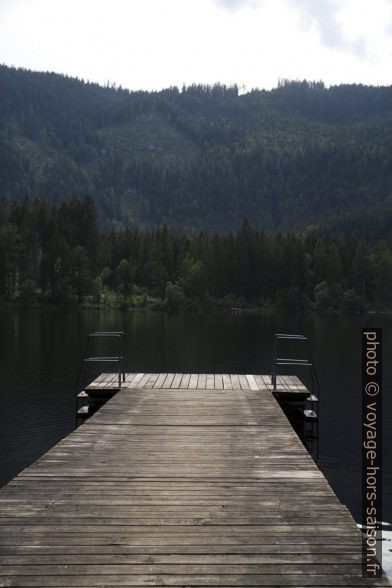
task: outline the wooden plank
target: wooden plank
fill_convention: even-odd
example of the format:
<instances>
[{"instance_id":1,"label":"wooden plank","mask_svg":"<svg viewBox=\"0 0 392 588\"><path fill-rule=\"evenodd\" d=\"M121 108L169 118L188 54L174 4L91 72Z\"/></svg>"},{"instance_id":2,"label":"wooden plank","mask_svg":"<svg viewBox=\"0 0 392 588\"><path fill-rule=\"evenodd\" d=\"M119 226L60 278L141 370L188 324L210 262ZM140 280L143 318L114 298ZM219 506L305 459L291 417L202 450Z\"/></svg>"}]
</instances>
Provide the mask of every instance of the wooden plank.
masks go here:
<instances>
[{"instance_id":1,"label":"wooden plank","mask_svg":"<svg viewBox=\"0 0 392 588\"><path fill-rule=\"evenodd\" d=\"M238 375L234 374L231 374L230 377L233 389L237 390L241 389L241 388Z\"/></svg>"},{"instance_id":2,"label":"wooden plank","mask_svg":"<svg viewBox=\"0 0 392 588\"><path fill-rule=\"evenodd\" d=\"M106 376L106 374L105 373L101 373L96 379L87 386L87 388L94 388L99 387L100 383L103 381Z\"/></svg>"},{"instance_id":3,"label":"wooden plank","mask_svg":"<svg viewBox=\"0 0 392 588\"><path fill-rule=\"evenodd\" d=\"M159 374L157 379L154 385L153 386L154 390L156 388L161 388L163 383L165 380L167 376L168 375L164 373L160 373L162 374Z\"/></svg>"},{"instance_id":4,"label":"wooden plank","mask_svg":"<svg viewBox=\"0 0 392 588\"><path fill-rule=\"evenodd\" d=\"M181 389L186 389L189 387L190 377L191 377L190 374L182 374L182 376L180 386Z\"/></svg>"},{"instance_id":5,"label":"wooden plank","mask_svg":"<svg viewBox=\"0 0 392 588\"><path fill-rule=\"evenodd\" d=\"M286 390L287 388L287 384L285 376L281 375L277 375L276 379L277 387L281 389Z\"/></svg>"},{"instance_id":6,"label":"wooden plank","mask_svg":"<svg viewBox=\"0 0 392 588\"><path fill-rule=\"evenodd\" d=\"M242 389L250 389L250 387L247 379L245 375L240 375L238 376L241 388Z\"/></svg>"},{"instance_id":7,"label":"wooden plank","mask_svg":"<svg viewBox=\"0 0 392 588\"><path fill-rule=\"evenodd\" d=\"M215 383L214 374L207 374L206 377L206 389L209 390L213 390L215 386Z\"/></svg>"},{"instance_id":8,"label":"wooden plank","mask_svg":"<svg viewBox=\"0 0 392 588\"><path fill-rule=\"evenodd\" d=\"M214 377L215 389L218 390L223 390L223 379L222 374L215 374Z\"/></svg>"},{"instance_id":9,"label":"wooden plank","mask_svg":"<svg viewBox=\"0 0 392 588\"><path fill-rule=\"evenodd\" d=\"M203 389L203 391L206 387L206 374L199 374L198 377L197 385L197 389Z\"/></svg>"},{"instance_id":10,"label":"wooden plank","mask_svg":"<svg viewBox=\"0 0 392 588\"><path fill-rule=\"evenodd\" d=\"M130 386L137 375L137 373L126 373L125 376L125 381L124 383L126 387L130 387Z\"/></svg>"},{"instance_id":11,"label":"wooden plank","mask_svg":"<svg viewBox=\"0 0 392 588\"><path fill-rule=\"evenodd\" d=\"M171 386L171 388L177 389L175 388L180 388L181 381L184 374L178 373L174 376Z\"/></svg>"},{"instance_id":12,"label":"wooden plank","mask_svg":"<svg viewBox=\"0 0 392 588\"><path fill-rule=\"evenodd\" d=\"M249 386L250 389L256 391L254 390L259 390L259 387L253 375L246 375L246 378L248 382Z\"/></svg>"},{"instance_id":13,"label":"wooden plank","mask_svg":"<svg viewBox=\"0 0 392 588\"><path fill-rule=\"evenodd\" d=\"M112 383L113 375L115 374L109 373L103 373L95 380L85 388L87 390L98 391L101 389L109 389L118 387L118 378L115 385L113 387Z\"/></svg>"},{"instance_id":14,"label":"wooden plank","mask_svg":"<svg viewBox=\"0 0 392 588\"><path fill-rule=\"evenodd\" d=\"M146 374L127 375L126 385L90 419L0 491L0 585L52 587L133 586L153 585L158 586L382 586L390 585L385 579L367 580L361 577L361 535L347 509L340 503L284 416L272 393L266 390L268 376L220 374ZM279 382L290 393L298 383L286 377ZM113 374L105 374L102 383L113 378Z\"/></svg>"},{"instance_id":15,"label":"wooden plank","mask_svg":"<svg viewBox=\"0 0 392 588\"><path fill-rule=\"evenodd\" d=\"M118 385L118 373L112 373L110 379L109 378L109 383L113 385Z\"/></svg>"},{"instance_id":16,"label":"wooden plank","mask_svg":"<svg viewBox=\"0 0 392 588\"><path fill-rule=\"evenodd\" d=\"M128 386L128 381L127 383L127 387L133 387L134 387L140 382L144 375L144 373L137 373L130 383L130 385Z\"/></svg>"},{"instance_id":17,"label":"wooden plank","mask_svg":"<svg viewBox=\"0 0 392 588\"><path fill-rule=\"evenodd\" d=\"M168 373L165 378L162 384L162 388L170 388L174 378L175 374L173 373Z\"/></svg>"},{"instance_id":18,"label":"wooden plank","mask_svg":"<svg viewBox=\"0 0 392 588\"><path fill-rule=\"evenodd\" d=\"M145 386L147 388L152 388L156 382L159 376L160 375L156 373L154 374L155 373L151 374Z\"/></svg>"},{"instance_id":19,"label":"wooden plank","mask_svg":"<svg viewBox=\"0 0 392 588\"><path fill-rule=\"evenodd\" d=\"M151 377L152 374L148 373L144 373L141 379L132 384L132 385L136 387L137 388L144 388L148 381Z\"/></svg>"},{"instance_id":20,"label":"wooden plank","mask_svg":"<svg viewBox=\"0 0 392 588\"><path fill-rule=\"evenodd\" d=\"M123 573L108 574L104 576L100 574L91 574L85 575L86 569L83 574L71 574L72 570L69 575L48 575L42 576L24 575L21 569L21 575L10 577L9 586L32 587L64 587L74 586L90 588L103 585L107 588L118 586L221 586L229 587L234 586L242 587L249 586L267 587L269 588L277 586L282 587L329 586L350 587L357 588L361 586L377 586L381 585L363 579L359 571L354 574L347 573L343 576L342 569L339 574L333 572L307 575L303 572L294 574L286 573L260 574L256 569L254 574L243 574L239 568L238 574L225 574L217 568L214 573L206 572L183 574L174 570L171 574L156 571L152 565L147 574L137 573L131 574Z\"/></svg>"},{"instance_id":21,"label":"wooden plank","mask_svg":"<svg viewBox=\"0 0 392 588\"><path fill-rule=\"evenodd\" d=\"M264 383L265 389L268 390L272 390L273 388L273 386L271 382L271 376L268 376L264 375L262 376L261 376Z\"/></svg>"},{"instance_id":22,"label":"wooden plank","mask_svg":"<svg viewBox=\"0 0 392 588\"><path fill-rule=\"evenodd\" d=\"M292 375L291 374L290 379L292 383L296 388L297 390L302 392L307 391L307 389L298 377L294 375Z\"/></svg>"},{"instance_id":23,"label":"wooden plank","mask_svg":"<svg viewBox=\"0 0 392 588\"><path fill-rule=\"evenodd\" d=\"M223 374L222 376L223 384L223 388L226 389L233 389L231 379L229 374Z\"/></svg>"},{"instance_id":24,"label":"wooden plank","mask_svg":"<svg viewBox=\"0 0 392 588\"><path fill-rule=\"evenodd\" d=\"M253 376L257 384L260 391L265 390L266 390L265 384L262 376L260 375L255 375Z\"/></svg>"},{"instance_id":25,"label":"wooden plank","mask_svg":"<svg viewBox=\"0 0 392 588\"><path fill-rule=\"evenodd\" d=\"M188 575L208 575L216 573L216 566L209 564L153 564L149 562L138 564L121 564L121 575L141 575L156 574L173 575L177 574ZM334 563L324 564L313 563L306 566L308 575L346 574L361 575L361 562L356 562L343 565ZM275 564L247 564L242 562L233 565L226 561L224 572L226 576L239 574L248 575L260 574L267 577L277 571ZM76 563L67 565L55 564L45 564L45 571L47 575L68 577L77 575L84 576L86 571L85 566ZM37 576L42 576L42 569L41 564L34 565L28 564L22 566L15 564L13 565L4 565L0 567L1 573L6 576L14 576L23 575L32 577ZM114 565L99 563L90 563L88 567L88 575L115 576L119 571L119 564ZM304 574L304 567L303 562L284 564L284 574L296 576Z\"/></svg>"},{"instance_id":26,"label":"wooden plank","mask_svg":"<svg viewBox=\"0 0 392 588\"><path fill-rule=\"evenodd\" d=\"M285 375L281 375L283 376L280 376L283 386L288 391L293 389L293 384L291 379L290 376Z\"/></svg>"},{"instance_id":27,"label":"wooden plank","mask_svg":"<svg viewBox=\"0 0 392 588\"><path fill-rule=\"evenodd\" d=\"M171 386L171 387L184 389L189 388L199 388L204 381L204 376L206 376L206 389L214 389L217 381L217 389L240 389L241 386L238 374L175 374ZM255 390L272 389L270 376L264 375L246 375L241 377L241 381L244 389L251 389ZM307 390L297 376L278 375L277 382L278 387L283 389L288 392L304 392ZM117 382L117 373L103 373L89 385L90 388L108 385L115 385ZM144 387L151 387L160 388L168 374L151 374L144 383ZM139 380L140 374L126 374L125 386L136 385ZM200 375L202 379L199 387L198 382ZM230 377L230 383L227 381ZM222 378L222 387L221 384L221 376Z\"/></svg>"},{"instance_id":28,"label":"wooden plank","mask_svg":"<svg viewBox=\"0 0 392 588\"><path fill-rule=\"evenodd\" d=\"M198 374L191 374L190 376L189 387L190 389L194 389L197 387L198 379Z\"/></svg>"},{"instance_id":29,"label":"wooden plank","mask_svg":"<svg viewBox=\"0 0 392 588\"><path fill-rule=\"evenodd\" d=\"M110 386L110 382L112 378L112 373L104 373L104 376L100 381L97 387L99 389L106 388L110 388L113 386Z\"/></svg>"},{"instance_id":30,"label":"wooden plank","mask_svg":"<svg viewBox=\"0 0 392 588\"><path fill-rule=\"evenodd\" d=\"M292 564L296 559L296 554L288 553L243 553L233 554L217 553L207 554L183 553L179 554L173 553L155 553L153 557L148 557L144 554L132 552L125 554L107 553L103 554L87 553L59 555L55 552L49 553L42 552L40 556L40 563L56 565L62 564L93 565L101 564L110 565L137 565L150 563L156 565L198 565L202 564L212 565L261 564L273 565ZM0 554L0 565L33 565L36 561L36 555L23 555L19 554L5 556ZM361 564L361 554L345 552L344 565ZM329 565L335 563L333 554L325 554L319 553L318 564ZM314 555L305 553L302 557L302 563L314 564Z\"/></svg>"}]
</instances>

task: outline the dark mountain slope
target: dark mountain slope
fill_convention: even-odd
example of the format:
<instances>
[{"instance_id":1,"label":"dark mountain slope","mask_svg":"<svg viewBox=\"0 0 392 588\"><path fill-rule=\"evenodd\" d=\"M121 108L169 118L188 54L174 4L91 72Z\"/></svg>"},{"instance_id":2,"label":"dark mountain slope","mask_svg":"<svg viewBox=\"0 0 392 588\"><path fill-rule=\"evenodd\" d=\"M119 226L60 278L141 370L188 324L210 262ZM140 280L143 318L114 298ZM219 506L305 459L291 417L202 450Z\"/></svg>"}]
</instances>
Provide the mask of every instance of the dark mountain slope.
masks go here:
<instances>
[{"instance_id":1,"label":"dark mountain slope","mask_svg":"<svg viewBox=\"0 0 392 588\"><path fill-rule=\"evenodd\" d=\"M56 202L89 194L95 200L102 223L152 226L164 223L176 229L192 230L203 227L221 230L237 228L246 216L260 229L299 228L341 215L362 214L367 211L392 205L392 89L357 86L324 87L322 83L284 83L272 91L254 91L239 96L237 88L194 86L151 93L104 87L55 74L31 72L0 66L0 195L13 199L21 199L27 194Z\"/></svg>"}]
</instances>

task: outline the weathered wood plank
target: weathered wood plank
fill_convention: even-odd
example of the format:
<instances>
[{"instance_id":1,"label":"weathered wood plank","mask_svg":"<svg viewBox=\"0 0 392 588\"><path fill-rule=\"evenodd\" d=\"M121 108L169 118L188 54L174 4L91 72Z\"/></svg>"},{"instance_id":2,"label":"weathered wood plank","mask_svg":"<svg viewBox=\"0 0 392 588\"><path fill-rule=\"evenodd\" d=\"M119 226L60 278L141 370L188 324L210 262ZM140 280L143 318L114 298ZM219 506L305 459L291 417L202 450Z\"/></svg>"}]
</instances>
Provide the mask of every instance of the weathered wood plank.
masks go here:
<instances>
[{"instance_id":1,"label":"weathered wood plank","mask_svg":"<svg viewBox=\"0 0 392 588\"><path fill-rule=\"evenodd\" d=\"M101 373L96 379L87 386L87 388L92 388L99 387L100 383L105 379L106 375L105 373Z\"/></svg>"},{"instance_id":2,"label":"weathered wood plank","mask_svg":"<svg viewBox=\"0 0 392 588\"><path fill-rule=\"evenodd\" d=\"M176 373L173 379L171 386L171 388L176 389L180 387L180 385L182 378L183 375L178 373Z\"/></svg>"},{"instance_id":3,"label":"weathered wood plank","mask_svg":"<svg viewBox=\"0 0 392 588\"><path fill-rule=\"evenodd\" d=\"M326 586L353 587L382 585L369 580L363 579L360 574L315 574L308 575L304 574L286 574L282 573L266 574L225 574L216 568L216 574L182 574L178 573L168 574L155 574L153 566L148 575L136 574L131 575L127 574L93 575L61 575L29 576L25 575L11 576L4 576L6 582L5 586L32 587L63 587L76 586L88 588L99 586L105 586L105 588L114 588L118 586L235 586L243 587L248 586L273 587L277 586L282 587L288 586L297 588L301 586Z\"/></svg>"},{"instance_id":4,"label":"weathered wood plank","mask_svg":"<svg viewBox=\"0 0 392 588\"><path fill-rule=\"evenodd\" d=\"M153 389L159 389L163 386L162 385L166 378L167 374L163 373L159 374L157 379L153 387L155 388Z\"/></svg>"},{"instance_id":5,"label":"weathered wood plank","mask_svg":"<svg viewBox=\"0 0 392 588\"><path fill-rule=\"evenodd\" d=\"M241 388L238 375L232 374L231 373L230 377L233 389L237 390L241 389Z\"/></svg>"},{"instance_id":6,"label":"weathered wood plank","mask_svg":"<svg viewBox=\"0 0 392 588\"><path fill-rule=\"evenodd\" d=\"M189 387L190 389L194 389L197 387L198 379L198 374L191 374L190 376Z\"/></svg>"},{"instance_id":7,"label":"weathered wood plank","mask_svg":"<svg viewBox=\"0 0 392 588\"><path fill-rule=\"evenodd\" d=\"M160 375L155 373L151 374L145 386L147 388L152 388L156 382L159 376Z\"/></svg>"},{"instance_id":8,"label":"weathered wood plank","mask_svg":"<svg viewBox=\"0 0 392 588\"><path fill-rule=\"evenodd\" d=\"M162 384L162 388L170 388L174 378L175 374L173 373L168 373L165 378Z\"/></svg>"},{"instance_id":9,"label":"weathered wood plank","mask_svg":"<svg viewBox=\"0 0 392 588\"><path fill-rule=\"evenodd\" d=\"M223 390L223 378L222 374L215 374L214 377L215 390Z\"/></svg>"},{"instance_id":10,"label":"weathered wood plank","mask_svg":"<svg viewBox=\"0 0 392 588\"><path fill-rule=\"evenodd\" d=\"M246 375L246 376L250 389L256 391L254 390L259 390L259 386L256 381L254 376L252 375Z\"/></svg>"},{"instance_id":11,"label":"weathered wood plank","mask_svg":"<svg viewBox=\"0 0 392 588\"><path fill-rule=\"evenodd\" d=\"M126 373L125 376L125 381L124 383L125 387L129 387L129 386L132 382L136 376L138 374L134 373Z\"/></svg>"},{"instance_id":12,"label":"weathered wood plank","mask_svg":"<svg viewBox=\"0 0 392 588\"><path fill-rule=\"evenodd\" d=\"M207 374L206 377L206 389L209 390L213 390L215 385L214 376L213 374Z\"/></svg>"},{"instance_id":13,"label":"weathered wood plank","mask_svg":"<svg viewBox=\"0 0 392 588\"><path fill-rule=\"evenodd\" d=\"M206 387L206 374L199 374L198 376L197 389L202 389L203 391Z\"/></svg>"},{"instance_id":14,"label":"weathered wood plank","mask_svg":"<svg viewBox=\"0 0 392 588\"><path fill-rule=\"evenodd\" d=\"M225 390L230 389L232 389L232 384L231 379L229 374L222 374L223 386L223 387Z\"/></svg>"},{"instance_id":15,"label":"weathered wood plank","mask_svg":"<svg viewBox=\"0 0 392 588\"><path fill-rule=\"evenodd\" d=\"M0 491L0 586L80 587L155 586L380 586L388 585L386 579L366 580L361 577L361 536L349 512L338 500L284 416L272 393L269 376L224 374L139 374L127 374L125 386L96 414ZM278 385L288 393L302 391L303 385L292 377L279 376ZM116 374L105 374L94 386L114 385Z\"/></svg>"},{"instance_id":16,"label":"weathered wood plank","mask_svg":"<svg viewBox=\"0 0 392 588\"><path fill-rule=\"evenodd\" d=\"M152 374L148 373L144 373L142 378L140 378L140 380L133 384L135 387L136 388L142 388L146 385Z\"/></svg>"},{"instance_id":17,"label":"weathered wood plank","mask_svg":"<svg viewBox=\"0 0 392 588\"><path fill-rule=\"evenodd\" d=\"M190 378L190 374L183 374L181 379L180 388L183 389L187 389L189 386Z\"/></svg>"},{"instance_id":18,"label":"weathered wood plank","mask_svg":"<svg viewBox=\"0 0 392 588\"><path fill-rule=\"evenodd\" d=\"M133 387L137 385L142 379L144 375L144 373L137 373L130 384L132 385L129 387Z\"/></svg>"}]
</instances>

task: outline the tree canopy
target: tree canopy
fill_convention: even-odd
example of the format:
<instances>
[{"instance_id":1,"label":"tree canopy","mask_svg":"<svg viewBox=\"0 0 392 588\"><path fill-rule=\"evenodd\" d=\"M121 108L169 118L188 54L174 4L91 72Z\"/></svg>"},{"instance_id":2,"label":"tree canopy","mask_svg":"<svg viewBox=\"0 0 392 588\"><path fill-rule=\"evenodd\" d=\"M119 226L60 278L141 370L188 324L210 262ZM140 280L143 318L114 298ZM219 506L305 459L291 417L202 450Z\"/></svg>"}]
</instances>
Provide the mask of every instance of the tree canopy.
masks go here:
<instances>
[{"instance_id":1,"label":"tree canopy","mask_svg":"<svg viewBox=\"0 0 392 588\"><path fill-rule=\"evenodd\" d=\"M242 95L237 87L196 85L153 92L132 92L116 87L105 87L52 73L40 73L0 66L0 196L21 201L26 195L47 200L55 204L88 195L94 200L100 225L108 227L157 227L164 224L177 231L218 230L238 230L244 218L250 218L258 230L295 230L333 220L338 215L361 214L392 205L392 87L371 87L359 85L344 85L327 88L320 82L282 82L272 91L254 90Z\"/></svg>"},{"instance_id":2,"label":"tree canopy","mask_svg":"<svg viewBox=\"0 0 392 588\"><path fill-rule=\"evenodd\" d=\"M0 301L5 302L106 305L162 308L166 310L245 307L283 308L295 312L310 310L360 312L370 308L389 309L392 303L392 252L385 240L369 243L356 237L321 238L313 234L306 235L289 232L271 234L259 231L245 220L238 231L223 234L205 231L189 234L172 233L165 226L150 230L131 229L104 231L97 226L95 205L90 197L83 200L74 199L56 206L45 201L0 202Z\"/></svg>"}]
</instances>

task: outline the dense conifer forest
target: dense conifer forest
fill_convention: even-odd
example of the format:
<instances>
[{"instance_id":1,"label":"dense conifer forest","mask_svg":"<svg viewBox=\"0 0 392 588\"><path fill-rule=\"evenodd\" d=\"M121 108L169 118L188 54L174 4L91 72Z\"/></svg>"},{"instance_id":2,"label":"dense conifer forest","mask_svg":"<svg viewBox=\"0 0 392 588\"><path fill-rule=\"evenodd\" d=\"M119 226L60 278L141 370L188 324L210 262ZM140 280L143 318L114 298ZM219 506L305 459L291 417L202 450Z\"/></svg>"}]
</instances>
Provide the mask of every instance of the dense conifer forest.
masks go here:
<instances>
[{"instance_id":1,"label":"dense conifer forest","mask_svg":"<svg viewBox=\"0 0 392 588\"><path fill-rule=\"evenodd\" d=\"M104 87L55 74L40 73L0 66L0 196L20 201L26 196L42 198L57 204L70 199L91 196L96 204L100 225L109 227L150 228L166 225L171 229L188 232L203 229L223 231L238 230L246 217L259 230L295 230L333 220L343 215L360 215L370 210L392 207L392 87L373 87L350 85L327 88L320 82L282 82L273 91L253 90L243 94L235 87L198 85L155 92L133 92L115 87Z\"/></svg>"},{"instance_id":2,"label":"dense conifer forest","mask_svg":"<svg viewBox=\"0 0 392 588\"><path fill-rule=\"evenodd\" d=\"M74 199L57 206L44 201L0 202L0 295L2 302L19 302L25 304L83 304L87 306L105 306L149 308L177 311L183 309L199 310L245 308L258 308L267 313L278 307L295 313L310 310L360 312L370 309L390 309L392 301L392 253L386 241L367 242L356 237L319 238L315 234L275 233L259 232L245 220L238 231L221 234L203 231L189 235L170 232L166 227L150 230L129 229L110 231L100 229L97 224L95 207L91 198L82 200Z\"/></svg>"},{"instance_id":3,"label":"dense conifer forest","mask_svg":"<svg viewBox=\"0 0 392 588\"><path fill-rule=\"evenodd\" d=\"M237 88L220 85L171 88L158 92L130 92L114 86L104 87L55 74L40 73L0 66L0 298L2 302L101 305L166 309L260 308L267 312L278 307L297 312L309 310L361 312L368 309L392 309L392 87L340 86L326 88L323 83L283 82L273 91L253 90L242 94Z\"/></svg>"}]
</instances>

